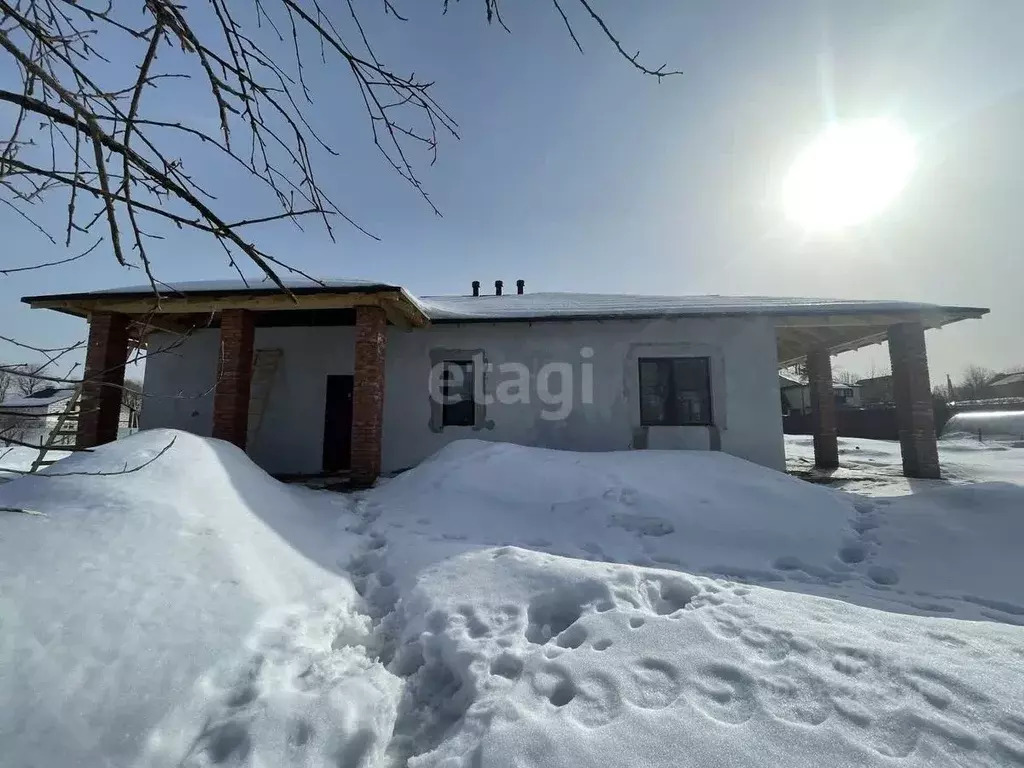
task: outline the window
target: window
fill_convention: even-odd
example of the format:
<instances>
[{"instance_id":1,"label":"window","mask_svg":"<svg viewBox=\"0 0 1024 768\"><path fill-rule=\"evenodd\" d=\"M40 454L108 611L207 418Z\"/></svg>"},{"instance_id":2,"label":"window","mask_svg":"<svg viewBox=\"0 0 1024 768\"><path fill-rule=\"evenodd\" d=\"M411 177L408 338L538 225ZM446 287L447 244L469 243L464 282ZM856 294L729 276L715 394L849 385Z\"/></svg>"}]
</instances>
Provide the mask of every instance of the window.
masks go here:
<instances>
[{"instance_id":1,"label":"window","mask_svg":"<svg viewBox=\"0 0 1024 768\"><path fill-rule=\"evenodd\" d=\"M475 422L476 404L474 398L474 367L472 361L445 361L443 365L441 384L442 405L441 422L442 426L474 426Z\"/></svg>"},{"instance_id":2,"label":"window","mask_svg":"<svg viewBox=\"0 0 1024 768\"><path fill-rule=\"evenodd\" d=\"M639 358L639 369L641 426L712 425L710 374L710 360L706 357L680 357L676 358Z\"/></svg>"}]
</instances>

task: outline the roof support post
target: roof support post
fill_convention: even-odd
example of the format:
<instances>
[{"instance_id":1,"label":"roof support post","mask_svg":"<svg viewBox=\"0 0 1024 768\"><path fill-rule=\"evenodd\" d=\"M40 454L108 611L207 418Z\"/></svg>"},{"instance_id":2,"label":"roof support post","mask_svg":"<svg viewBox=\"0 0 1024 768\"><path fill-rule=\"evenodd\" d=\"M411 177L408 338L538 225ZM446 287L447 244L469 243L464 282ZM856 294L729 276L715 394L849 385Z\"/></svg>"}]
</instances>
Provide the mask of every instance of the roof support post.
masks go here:
<instances>
[{"instance_id":1,"label":"roof support post","mask_svg":"<svg viewBox=\"0 0 1024 768\"><path fill-rule=\"evenodd\" d=\"M244 451L246 446L251 379L252 375L254 338L254 325L252 312L242 309L226 309L221 312L220 341L220 350L214 402L212 436L232 443Z\"/></svg>"},{"instance_id":2,"label":"roof support post","mask_svg":"<svg viewBox=\"0 0 1024 768\"><path fill-rule=\"evenodd\" d=\"M128 317L122 314L103 312L94 312L89 317L89 334L76 437L77 447L88 448L112 442L117 438L128 345Z\"/></svg>"},{"instance_id":3,"label":"roof support post","mask_svg":"<svg viewBox=\"0 0 1024 768\"><path fill-rule=\"evenodd\" d=\"M812 422L815 466L824 469L837 468L839 463L836 404L833 383L830 354L827 348L819 347L810 351L807 355L807 373Z\"/></svg>"},{"instance_id":4,"label":"roof support post","mask_svg":"<svg viewBox=\"0 0 1024 768\"><path fill-rule=\"evenodd\" d=\"M940 470L934 421L934 409L930 385L924 329L920 322L894 324L888 328L888 335L893 387L904 476L916 478L940 478Z\"/></svg>"},{"instance_id":5,"label":"roof support post","mask_svg":"<svg viewBox=\"0 0 1024 768\"><path fill-rule=\"evenodd\" d=\"M358 306L356 310L356 323L352 412L351 453L351 479L353 484L359 486L371 486L380 474L381 465L385 372L387 319L384 310L378 306Z\"/></svg>"}]
</instances>

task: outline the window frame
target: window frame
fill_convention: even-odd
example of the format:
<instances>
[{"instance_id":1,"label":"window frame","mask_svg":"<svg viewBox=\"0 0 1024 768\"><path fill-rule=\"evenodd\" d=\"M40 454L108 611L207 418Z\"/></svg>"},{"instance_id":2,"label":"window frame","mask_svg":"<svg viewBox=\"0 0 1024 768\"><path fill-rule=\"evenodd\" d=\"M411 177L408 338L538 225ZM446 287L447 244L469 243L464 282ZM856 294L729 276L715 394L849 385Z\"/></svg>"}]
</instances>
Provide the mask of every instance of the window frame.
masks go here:
<instances>
[{"instance_id":1,"label":"window frame","mask_svg":"<svg viewBox=\"0 0 1024 768\"><path fill-rule=\"evenodd\" d=\"M671 355L669 356L645 356L637 358L638 401L640 422L641 427L715 427L715 409L712 376L712 357L708 355ZM698 360L704 363L704 388L707 404L707 420L695 421L684 420L677 412L677 400L674 394L681 390L675 386L675 368L673 363L684 360L689 361ZM645 363L652 363L658 366L667 366L669 371L669 397L664 398L664 410L666 417L660 421L652 421L645 419L644 408L644 392L642 370Z\"/></svg>"},{"instance_id":2,"label":"window frame","mask_svg":"<svg viewBox=\"0 0 1024 768\"><path fill-rule=\"evenodd\" d=\"M477 367L473 359L443 359L440 386L440 428L476 427L477 417L476 384ZM446 378L450 367L459 367L463 369L464 380L468 379L469 385L468 397L463 396L457 401L453 403L447 401L449 396L448 387L450 382ZM467 409L470 415L468 420L464 418L449 420L449 414L453 413L456 407Z\"/></svg>"}]
</instances>

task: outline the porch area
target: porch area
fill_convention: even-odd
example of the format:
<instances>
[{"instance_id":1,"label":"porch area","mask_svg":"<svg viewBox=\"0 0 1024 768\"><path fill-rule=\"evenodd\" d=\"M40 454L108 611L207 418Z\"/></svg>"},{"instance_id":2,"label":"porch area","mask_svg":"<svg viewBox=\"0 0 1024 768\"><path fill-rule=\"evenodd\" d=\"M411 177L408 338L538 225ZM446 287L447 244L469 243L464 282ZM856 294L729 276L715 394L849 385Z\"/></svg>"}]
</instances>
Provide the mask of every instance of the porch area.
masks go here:
<instances>
[{"instance_id":1,"label":"porch area","mask_svg":"<svg viewBox=\"0 0 1024 768\"><path fill-rule=\"evenodd\" d=\"M837 405L833 390L832 356L887 341L893 380L898 434L903 475L909 478L936 479L941 477L925 335L925 330L974 316L968 308L936 307L929 310L890 311L852 315L789 318L777 324L780 368L805 363L810 397L814 466L819 471L834 470L841 466L837 422Z\"/></svg>"},{"instance_id":2,"label":"porch area","mask_svg":"<svg viewBox=\"0 0 1024 768\"><path fill-rule=\"evenodd\" d=\"M344 446L337 440L325 441L325 460L332 464L319 477L325 483L367 487L380 475L384 398L384 376L388 325L406 328L422 326L429 322L416 304L400 287L380 284L343 284L320 286L310 293L296 287L291 294L255 289L251 291L204 289L160 296L106 293L45 297L28 303L84 317L89 321L89 332L76 444L81 449L115 441L126 363L132 350L139 349L145 358L148 335L158 331L185 338L198 330L216 329L219 335L210 434L246 450L260 405L259 362L254 342L257 328L328 325L354 327L352 376L331 377L346 380L331 396L338 400L334 418L344 429Z\"/></svg>"}]
</instances>

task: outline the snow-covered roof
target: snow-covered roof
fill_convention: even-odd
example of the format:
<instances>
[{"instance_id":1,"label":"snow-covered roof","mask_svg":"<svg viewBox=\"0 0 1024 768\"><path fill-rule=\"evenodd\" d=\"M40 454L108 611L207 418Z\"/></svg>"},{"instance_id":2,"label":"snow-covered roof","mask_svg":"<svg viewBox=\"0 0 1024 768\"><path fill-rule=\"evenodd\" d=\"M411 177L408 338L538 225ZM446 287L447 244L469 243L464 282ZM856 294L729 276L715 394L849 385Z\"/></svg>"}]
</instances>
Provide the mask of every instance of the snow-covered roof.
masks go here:
<instances>
[{"instance_id":1,"label":"snow-covered roof","mask_svg":"<svg viewBox=\"0 0 1024 768\"><path fill-rule=\"evenodd\" d=\"M769 315L910 312L944 309L936 305L901 301L852 300L821 298L704 295L667 296L663 295L568 293L545 292L528 294L469 296L428 296L418 300L425 313L434 321L513 320L540 320L544 319L732 315L740 314Z\"/></svg>"},{"instance_id":2,"label":"snow-covered roof","mask_svg":"<svg viewBox=\"0 0 1024 768\"><path fill-rule=\"evenodd\" d=\"M177 294L238 293L267 292L276 292L280 290L277 285L267 278L244 281L240 279L186 281L167 283L157 281L157 285L162 294L172 295ZM280 281L290 290L298 292L332 292L348 290L362 291L373 290L400 290L400 286L375 281L345 278L316 280L300 277L285 277ZM92 294L117 295L145 295L154 293L151 284L124 287L117 287L91 291Z\"/></svg>"},{"instance_id":3,"label":"snow-covered roof","mask_svg":"<svg viewBox=\"0 0 1024 768\"><path fill-rule=\"evenodd\" d=\"M940 315L941 323L984 314L989 310L969 307L948 307L925 303L887 300L857 300L825 298L703 295L658 295L550 292L478 296L452 295L417 297L395 284L355 279L327 279L316 281L304 278L287 278L282 282L298 296L320 293L398 292L432 322L487 322L571 319L651 318L675 316L752 315L792 316L815 316L843 314L930 313ZM161 294L167 297L276 293L281 289L268 280L235 280L177 282L161 284ZM23 301L34 304L57 300L109 299L148 296L154 291L149 284L87 292L27 297Z\"/></svg>"},{"instance_id":4,"label":"snow-covered roof","mask_svg":"<svg viewBox=\"0 0 1024 768\"><path fill-rule=\"evenodd\" d=\"M780 381L780 387L785 388L807 386L807 377L785 373L780 371L779 375ZM859 388L859 384L852 384L836 380L833 383L833 389L850 389Z\"/></svg>"},{"instance_id":5,"label":"snow-covered roof","mask_svg":"<svg viewBox=\"0 0 1024 768\"><path fill-rule=\"evenodd\" d=\"M998 376L990 382L989 386L1001 386L1024 383L1024 372L1017 372Z\"/></svg>"},{"instance_id":6,"label":"snow-covered roof","mask_svg":"<svg viewBox=\"0 0 1024 768\"><path fill-rule=\"evenodd\" d=\"M0 408L27 408L44 407L68 399L73 392L73 388L62 388L48 387L26 396L8 398L0 402Z\"/></svg>"}]
</instances>

